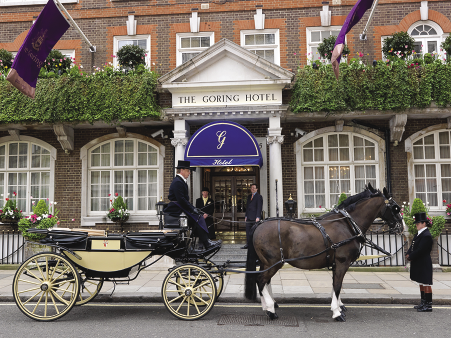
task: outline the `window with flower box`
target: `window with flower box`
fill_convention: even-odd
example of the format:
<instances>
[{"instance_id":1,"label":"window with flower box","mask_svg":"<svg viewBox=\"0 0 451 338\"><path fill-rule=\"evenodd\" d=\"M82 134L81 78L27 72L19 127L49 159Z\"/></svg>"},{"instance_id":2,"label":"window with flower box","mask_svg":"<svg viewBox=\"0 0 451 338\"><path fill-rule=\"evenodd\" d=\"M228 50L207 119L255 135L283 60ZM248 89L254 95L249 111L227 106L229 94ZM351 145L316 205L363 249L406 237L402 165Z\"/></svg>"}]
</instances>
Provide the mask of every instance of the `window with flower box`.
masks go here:
<instances>
[{"instance_id":1,"label":"window with flower box","mask_svg":"<svg viewBox=\"0 0 451 338\"><path fill-rule=\"evenodd\" d=\"M302 212L319 212L325 208L332 208L338 201L340 194L344 193L349 196L363 191L366 184L370 183L375 187L379 186L381 168L379 163L380 151L379 142L364 135L351 132L334 133L324 133L320 136L316 133L311 133L313 137L304 136L299 143L297 163L300 168L298 189L301 197Z\"/></svg>"},{"instance_id":2,"label":"window with flower box","mask_svg":"<svg viewBox=\"0 0 451 338\"><path fill-rule=\"evenodd\" d=\"M115 36L113 40L113 50L114 56L116 56L118 52L123 46L128 45L136 45L142 48L146 51L147 56L145 58L146 65L150 67L150 35L136 35L134 36ZM114 57L113 58L113 66L117 68L118 64L117 57Z\"/></svg>"},{"instance_id":3,"label":"window with flower box","mask_svg":"<svg viewBox=\"0 0 451 338\"><path fill-rule=\"evenodd\" d=\"M306 29L307 41L307 59L311 61L322 60L320 55L318 51L318 46L322 43L325 38L329 38L332 35L337 37L341 29L341 26L331 26L329 27L309 27Z\"/></svg>"},{"instance_id":4,"label":"window with flower box","mask_svg":"<svg viewBox=\"0 0 451 338\"><path fill-rule=\"evenodd\" d=\"M21 141L17 141L13 140L9 137L0 138L0 193L2 197L0 201L0 207L4 206L5 198L15 198L19 209L25 214L31 214L33 204L42 199L48 202L53 200L54 192L53 184L54 180L54 163L56 155L56 149L42 141L26 136L21 136ZM18 195L14 197L14 192Z\"/></svg>"},{"instance_id":5,"label":"window with flower box","mask_svg":"<svg viewBox=\"0 0 451 338\"><path fill-rule=\"evenodd\" d=\"M88 185L87 193L88 199L86 216L104 216L111 206L110 200L116 193L124 198L131 216L156 214L156 204L162 195L162 173L161 166L163 165L159 147L156 145L141 139L127 138L115 138L89 148L87 152L87 177Z\"/></svg>"},{"instance_id":6,"label":"window with flower box","mask_svg":"<svg viewBox=\"0 0 451 338\"><path fill-rule=\"evenodd\" d=\"M449 130L437 130L412 140L412 165L408 168L413 172L409 173L414 180L414 198L419 198L429 207L431 211L438 210L436 211L446 210L446 206L443 200L446 200L449 204L451 200L451 135Z\"/></svg>"},{"instance_id":7,"label":"window with flower box","mask_svg":"<svg viewBox=\"0 0 451 338\"><path fill-rule=\"evenodd\" d=\"M269 61L277 65L280 65L280 53L279 30L277 29L266 29L262 30L241 30L241 46L248 50Z\"/></svg>"},{"instance_id":8,"label":"window with flower box","mask_svg":"<svg viewBox=\"0 0 451 338\"><path fill-rule=\"evenodd\" d=\"M443 40L443 31L439 25L434 22L430 21L423 21L413 24L407 31L410 36L415 39L414 47L415 53L414 58L420 58L423 54L428 53L438 55L440 55L440 45Z\"/></svg>"},{"instance_id":9,"label":"window with flower box","mask_svg":"<svg viewBox=\"0 0 451 338\"><path fill-rule=\"evenodd\" d=\"M176 65L178 66L190 60L214 44L214 32L200 32L198 33L178 33L177 35L176 50L177 48L176 61Z\"/></svg>"}]
</instances>

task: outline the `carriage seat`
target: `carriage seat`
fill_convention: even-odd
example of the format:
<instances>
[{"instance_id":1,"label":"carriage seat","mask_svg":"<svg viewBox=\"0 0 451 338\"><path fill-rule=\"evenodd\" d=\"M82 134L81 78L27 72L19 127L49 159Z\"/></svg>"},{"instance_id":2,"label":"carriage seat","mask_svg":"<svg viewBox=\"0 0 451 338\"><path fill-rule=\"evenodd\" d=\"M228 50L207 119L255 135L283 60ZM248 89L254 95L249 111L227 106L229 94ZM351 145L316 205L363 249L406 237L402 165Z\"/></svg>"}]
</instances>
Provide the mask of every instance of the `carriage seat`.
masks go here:
<instances>
[{"instance_id":1,"label":"carriage seat","mask_svg":"<svg viewBox=\"0 0 451 338\"><path fill-rule=\"evenodd\" d=\"M45 235L47 236L39 241L43 244L56 245L54 244L70 249L79 249L83 250L86 249L88 234L87 232L75 231L70 231L58 229L29 229L28 232Z\"/></svg>"},{"instance_id":2,"label":"carriage seat","mask_svg":"<svg viewBox=\"0 0 451 338\"><path fill-rule=\"evenodd\" d=\"M187 218L183 212L180 216L173 216L168 213L164 213L164 228L162 229L169 230L187 231L188 227L186 222L186 226L181 226L181 219L183 214L183 218Z\"/></svg>"},{"instance_id":3,"label":"carriage seat","mask_svg":"<svg viewBox=\"0 0 451 338\"><path fill-rule=\"evenodd\" d=\"M134 232L128 233L125 237L125 245L127 250L134 250L155 249L174 246L174 241L179 237L179 233L174 231L163 231L158 231Z\"/></svg>"}]
</instances>

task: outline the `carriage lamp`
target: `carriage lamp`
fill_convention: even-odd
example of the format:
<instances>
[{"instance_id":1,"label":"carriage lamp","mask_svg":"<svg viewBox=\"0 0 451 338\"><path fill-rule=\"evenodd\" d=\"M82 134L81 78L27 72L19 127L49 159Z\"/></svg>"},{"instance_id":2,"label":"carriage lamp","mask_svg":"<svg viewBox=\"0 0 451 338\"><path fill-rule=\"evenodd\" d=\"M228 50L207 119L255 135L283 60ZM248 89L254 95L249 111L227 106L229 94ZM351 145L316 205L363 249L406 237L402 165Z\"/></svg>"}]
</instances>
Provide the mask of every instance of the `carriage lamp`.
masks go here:
<instances>
[{"instance_id":1,"label":"carriage lamp","mask_svg":"<svg viewBox=\"0 0 451 338\"><path fill-rule=\"evenodd\" d=\"M292 219L296 209L297 203L294 199L293 201L291 194L290 195L289 200L285 201L285 205L289 218Z\"/></svg>"},{"instance_id":2,"label":"carriage lamp","mask_svg":"<svg viewBox=\"0 0 451 338\"><path fill-rule=\"evenodd\" d=\"M156 203L156 207L159 220L159 228L160 230L163 229L163 211L166 204L163 200L162 196L161 195L160 201Z\"/></svg>"}]
</instances>

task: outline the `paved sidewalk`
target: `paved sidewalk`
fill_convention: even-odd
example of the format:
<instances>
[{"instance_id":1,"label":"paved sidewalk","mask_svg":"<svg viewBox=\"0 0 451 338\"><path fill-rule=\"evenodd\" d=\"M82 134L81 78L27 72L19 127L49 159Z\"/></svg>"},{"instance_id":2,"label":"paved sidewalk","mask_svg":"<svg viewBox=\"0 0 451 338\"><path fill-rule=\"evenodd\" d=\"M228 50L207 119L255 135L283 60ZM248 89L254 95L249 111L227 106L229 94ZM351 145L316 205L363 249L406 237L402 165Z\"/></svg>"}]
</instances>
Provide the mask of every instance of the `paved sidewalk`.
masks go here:
<instances>
[{"instance_id":1,"label":"paved sidewalk","mask_svg":"<svg viewBox=\"0 0 451 338\"><path fill-rule=\"evenodd\" d=\"M409 279L409 272L387 272L377 271L376 267L373 272L350 271L345 275L341 296L344 303L364 304L368 303L381 304L416 304L419 300L419 287ZM274 298L281 303L329 304L331 300L332 280L332 271L312 271L289 268L278 271L271 281ZM105 282L101 292L94 301L115 302L162 302L161 291L162 283L167 273L167 269L149 269L141 272L138 278L128 284L117 284L113 295L113 283ZM218 301L223 302L246 302L244 295L244 274L232 274L224 276L224 289ZM433 291L434 305L451 305L451 272L434 272ZM15 271L0 270L0 302L13 302L12 291L12 283Z\"/></svg>"}]
</instances>

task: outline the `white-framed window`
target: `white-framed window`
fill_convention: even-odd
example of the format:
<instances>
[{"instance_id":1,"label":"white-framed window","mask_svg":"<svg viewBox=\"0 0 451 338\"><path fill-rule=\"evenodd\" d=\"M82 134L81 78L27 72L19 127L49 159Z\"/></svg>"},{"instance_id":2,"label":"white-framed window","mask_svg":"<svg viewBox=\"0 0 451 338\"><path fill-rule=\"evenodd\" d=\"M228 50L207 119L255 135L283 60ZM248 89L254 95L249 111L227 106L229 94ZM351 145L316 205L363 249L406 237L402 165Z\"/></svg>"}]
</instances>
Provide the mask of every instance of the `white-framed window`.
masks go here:
<instances>
[{"instance_id":1,"label":"white-framed window","mask_svg":"<svg viewBox=\"0 0 451 338\"><path fill-rule=\"evenodd\" d=\"M445 129L441 129L428 133L423 134L419 137L412 139L412 163L409 167L410 170L409 177L414 179L413 192L413 198L420 198L433 211L442 211L446 210L446 205L441 201L446 200L448 205L451 200L451 132Z\"/></svg>"},{"instance_id":2,"label":"white-framed window","mask_svg":"<svg viewBox=\"0 0 451 338\"><path fill-rule=\"evenodd\" d=\"M440 45L443 40L443 30L439 25L432 21L421 21L414 24L407 30L408 34L415 40L414 46L415 54L414 58L417 57L421 57L425 53L436 53L440 54Z\"/></svg>"},{"instance_id":3,"label":"white-framed window","mask_svg":"<svg viewBox=\"0 0 451 338\"><path fill-rule=\"evenodd\" d=\"M48 0L0 0L0 7L5 6L22 6L39 5L43 5L47 4ZM61 3L78 3L78 0L60 0Z\"/></svg>"},{"instance_id":4,"label":"white-framed window","mask_svg":"<svg viewBox=\"0 0 451 338\"><path fill-rule=\"evenodd\" d=\"M20 142L9 137L0 138L0 193L1 197L0 204L0 208L5 204L5 198L16 199L17 206L24 214L28 215L32 213L33 202L36 204L40 199L45 200L48 205L54 199L54 172L56 153L56 149L43 141L27 136L20 136Z\"/></svg>"},{"instance_id":5,"label":"white-framed window","mask_svg":"<svg viewBox=\"0 0 451 338\"><path fill-rule=\"evenodd\" d=\"M326 132L330 129L326 128L319 136L314 132L299 139L296 146L297 164L300 169L298 188L302 202L301 212L319 212L325 208L332 208L338 201L340 194L344 193L349 196L363 191L366 184L370 183L375 187L379 186L381 169L379 164L380 150L380 142L365 135L353 132Z\"/></svg>"},{"instance_id":6,"label":"white-framed window","mask_svg":"<svg viewBox=\"0 0 451 338\"><path fill-rule=\"evenodd\" d=\"M89 214L95 214L99 212L103 214L111 208L110 199L117 193L124 198L131 213L139 213L151 211L155 211L158 198L158 173L159 169L158 156L158 148L152 144L136 139L115 139L104 143L93 148L89 152L89 163L88 161L90 199L89 204Z\"/></svg>"},{"instance_id":7,"label":"white-framed window","mask_svg":"<svg viewBox=\"0 0 451 338\"><path fill-rule=\"evenodd\" d=\"M332 35L337 37L341 29L341 26L332 26L328 27L306 27L307 45L307 58L312 61L321 60L321 57L318 51L318 47L320 43L322 43L325 38L329 38Z\"/></svg>"},{"instance_id":8,"label":"white-framed window","mask_svg":"<svg viewBox=\"0 0 451 338\"><path fill-rule=\"evenodd\" d=\"M134 36L115 36L113 40L113 52L115 56L117 56L118 51L125 45L137 45L146 50L146 54L145 61L147 66L150 66L150 35L136 35ZM113 66L117 68L118 64L117 57L114 57L113 60Z\"/></svg>"},{"instance_id":9,"label":"white-framed window","mask_svg":"<svg viewBox=\"0 0 451 338\"><path fill-rule=\"evenodd\" d=\"M197 33L177 33L176 46L177 51L176 60L176 65L178 66L190 60L214 44L214 32L201 32Z\"/></svg>"},{"instance_id":10,"label":"white-framed window","mask_svg":"<svg viewBox=\"0 0 451 338\"><path fill-rule=\"evenodd\" d=\"M241 46L263 58L277 65L280 65L280 48L279 29L265 29L263 30L243 30L240 32L241 38Z\"/></svg>"}]
</instances>

